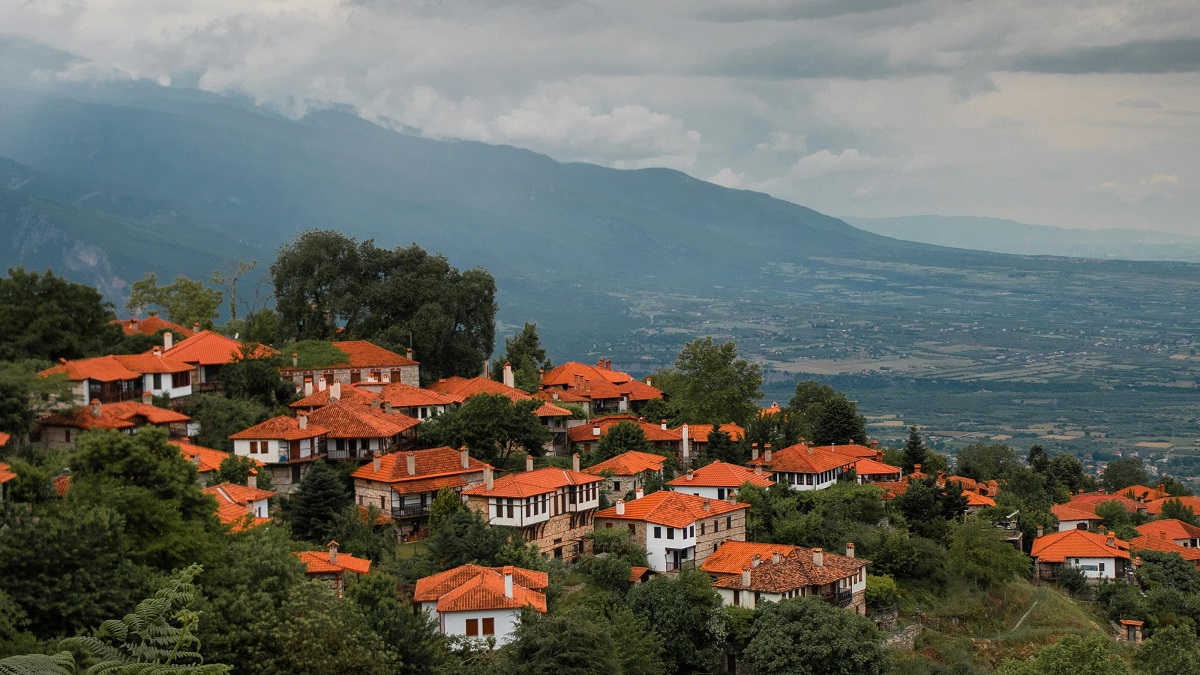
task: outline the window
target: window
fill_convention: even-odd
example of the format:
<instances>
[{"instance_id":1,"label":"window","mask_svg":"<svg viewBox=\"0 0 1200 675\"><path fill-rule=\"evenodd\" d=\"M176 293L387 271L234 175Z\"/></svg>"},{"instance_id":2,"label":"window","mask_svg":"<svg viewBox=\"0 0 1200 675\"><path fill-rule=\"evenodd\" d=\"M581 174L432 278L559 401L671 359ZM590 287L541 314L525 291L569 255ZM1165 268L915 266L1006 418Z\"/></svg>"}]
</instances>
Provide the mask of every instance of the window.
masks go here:
<instances>
[{"instance_id":1,"label":"window","mask_svg":"<svg viewBox=\"0 0 1200 675\"><path fill-rule=\"evenodd\" d=\"M726 526L727 530L732 528L732 517L727 515Z\"/></svg>"},{"instance_id":2,"label":"window","mask_svg":"<svg viewBox=\"0 0 1200 675\"><path fill-rule=\"evenodd\" d=\"M380 499L380 509L382 510L386 508L385 499L386 498L381 496Z\"/></svg>"},{"instance_id":3,"label":"window","mask_svg":"<svg viewBox=\"0 0 1200 675\"><path fill-rule=\"evenodd\" d=\"M613 490L618 493L621 489L621 482L619 481L614 481L613 484Z\"/></svg>"},{"instance_id":4,"label":"window","mask_svg":"<svg viewBox=\"0 0 1200 675\"><path fill-rule=\"evenodd\" d=\"M637 534L636 533L636 529L634 524L630 523L629 525L628 523L628 528L631 535Z\"/></svg>"},{"instance_id":5,"label":"window","mask_svg":"<svg viewBox=\"0 0 1200 675\"><path fill-rule=\"evenodd\" d=\"M719 521L714 519L714 523L713 527L714 533L719 532Z\"/></svg>"},{"instance_id":6,"label":"window","mask_svg":"<svg viewBox=\"0 0 1200 675\"><path fill-rule=\"evenodd\" d=\"M705 533L705 523L702 522L701 525L701 529L700 534L703 536Z\"/></svg>"},{"instance_id":7,"label":"window","mask_svg":"<svg viewBox=\"0 0 1200 675\"><path fill-rule=\"evenodd\" d=\"M494 624L494 618L482 618L482 629L483 635L495 635Z\"/></svg>"},{"instance_id":8,"label":"window","mask_svg":"<svg viewBox=\"0 0 1200 675\"><path fill-rule=\"evenodd\" d=\"M1102 573L1105 571L1105 563L1101 562L1100 562L1098 566L1098 571Z\"/></svg>"},{"instance_id":9,"label":"window","mask_svg":"<svg viewBox=\"0 0 1200 675\"><path fill-rule=\"evenodd\" d=\"M656 539L660 539L661 537L661 527L655 525L654 530L654 538Z\"/></svg>"},{"instance_id":10,"label":"window","mask_svg":"<svg viewBox=\"0 0 1200 675\"><path fill-rule=\"evenodd\" d=\"M718 499L720 500L724 500L726 496L726 492L725 488L718 488L717 492L718 494Z\"/></svg>"},{"instance_id":11,"label":"window","mask_svg":"<svg viewBox=\"0 0 1200 675\"><path fill-rule=\"evenodd\" d=\"M733 592L733 606L740 606L740 594L741 596L740 590L735 589Z\"/></svg>"},{"instance_id":12,"label":"window","mask_svg":"<svg viewBox=\"0 0 1200 675\"><path fill-rule=\"evenodd\" d=\"M667 533L667 539L673 540L674 538L674 529L676 529L672 527L668 527L666 531Z\"/></svg>"},{"instance_id":13,"label":"window","mask_svg":"<svg viewBox=\"0 0 1200 675\"><path fill-rule=\"evenodd\" d=\"M479 636L479 619L466 619L466 636Z\"/></svg>"},{"instance_id":14,"label":"window","mask_svg":"<svg viewBox=\"0 0 1200 675\"><path fill-rule=\"evenodd\" d=\"M693 524L689 529L689 537L695 537L695 528Z\"/></svg>"},{"instance_id":15,"label":"window","mask_svg":"<svg viewBox=\"0 0 1200 675\"><path fill-rule=\"evenodd\" d=\"M162 390L162 375L158 373L154 373L152 377L152 390Z\"/></svg>"},{"instance_id":16,"label":"window","mask_svg":"<svg viewBox=\"0 0 1200 675\"><path fill-rule=\"evenodd\" d=\"M514 508L513 499L509 498L506 503L506 512L507 518L514 518Z\"/></svg>"},{"instance_id":17,"label":"window","mask_svg":"<svg viewBox=\"0 0 1200 675\"><path fill-rule=\"evenodd\" d=\"M610 522L606 522L605 524L605 528L607 529L611 529L612 527L612 523Z\"/></svg>"}]
</instances>

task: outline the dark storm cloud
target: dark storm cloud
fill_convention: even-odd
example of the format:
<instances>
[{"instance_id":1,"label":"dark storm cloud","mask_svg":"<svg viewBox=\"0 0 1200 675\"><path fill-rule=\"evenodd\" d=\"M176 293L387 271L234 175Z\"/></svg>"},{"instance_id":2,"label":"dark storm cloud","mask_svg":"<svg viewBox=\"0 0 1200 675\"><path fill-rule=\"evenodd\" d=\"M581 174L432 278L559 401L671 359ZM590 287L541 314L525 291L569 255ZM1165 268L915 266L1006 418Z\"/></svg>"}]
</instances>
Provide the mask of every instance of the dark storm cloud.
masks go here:
<instances>
[{"instance_id":1,"label":"dark storm cloud","mask_svg":"<svg viewBox=\"0 0 1200 675\"><path fill-rule=\"evenodd\" d=\"M1031 72L1062 74L1115 73L1152 74L1193 72L1200 71L1200 39L1187 38L1174 40L1129 42L1115 45L1069 49L1057 53L1017 57L1013 62L1014 69Z\"/></svg>"}]
</instances>

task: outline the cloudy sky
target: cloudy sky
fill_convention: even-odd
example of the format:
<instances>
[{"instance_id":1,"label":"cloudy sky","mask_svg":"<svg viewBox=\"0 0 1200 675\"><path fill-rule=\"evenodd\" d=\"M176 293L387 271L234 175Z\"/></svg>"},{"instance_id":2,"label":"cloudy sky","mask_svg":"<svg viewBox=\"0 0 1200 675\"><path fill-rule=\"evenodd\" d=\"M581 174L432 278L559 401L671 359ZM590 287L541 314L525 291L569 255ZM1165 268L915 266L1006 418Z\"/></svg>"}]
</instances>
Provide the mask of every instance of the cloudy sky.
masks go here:
<instances>
[{"instance_id":1,"label":"cloudy sky","mask_svg":"<svg viewBox=\"0 0 1200 675\"><path fill-rule=\"evenodd\" d=\"M989 216L1070 227L1136 227L1200 234L1200 15L1195 1L953 0L612 0L592 2L546 0L0 0L0 34L76 54L76 61L40 76L73 80L141 78L218 92L238 92L292 114L329 102L351 105L368 119L417 129L428 136L513 144L556 157L622 167L666 166L723 185L763 191L834 215L867 216L926 214Z\"/></svg>"}]
</instances>

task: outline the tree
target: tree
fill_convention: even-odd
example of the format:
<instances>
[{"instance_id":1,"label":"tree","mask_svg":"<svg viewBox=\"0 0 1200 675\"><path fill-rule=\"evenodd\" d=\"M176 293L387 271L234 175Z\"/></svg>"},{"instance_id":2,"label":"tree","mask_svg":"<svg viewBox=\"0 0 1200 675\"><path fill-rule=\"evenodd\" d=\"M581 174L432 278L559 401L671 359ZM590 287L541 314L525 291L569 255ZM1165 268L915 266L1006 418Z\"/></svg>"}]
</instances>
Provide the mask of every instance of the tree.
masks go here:
<instances>
[{"instance_id":1,"label":"tree","mask_svg":"<svg viewBox=\"0 0 1200 675\"><path fill-rule=\"evenodd\" d=\"M761 448L769 444L774 448L784 448L796 444L802 435L802 420L800 415L792 411L788 410L774 414L754 416L745 423L744 443L747 447L757 444Z\"/></svg>"},{"instance_id":2,"label":"tree","mask_svg":"<svg viewBox=\"0 0 1200 675\"><path fill-rule=\"evenodd\" d=\"M744 423L758 413L757 401L761 398L762 373L759 366L738 358L735 344L731 341L720 344L715 343L710 336L684 344L676 359L674 377L663 377L661 373L655 381L670 397L681 419L692 422L722 423L729 422Z\"/></svg>"},{"instance_id":3,"label":"tree","mask_svg":"<svg viewBox=\"0 0 1200 675\"><path fill-rule=\"evenodd\" d=\"M768 604L759 609L759 615L751 628L749 643L744 650L744 662L757 675L821 675L825 674L866 675L890 672L891 660L887 650L881 643L881 636L871 620L843 611L815 598L796 598Z\"/></svg>"},{"instance_id":4,"label":"tree","mask_svg":"<svg viewBox=\"0 0 1200 675\"><path fill-rule=\"evenodd\" d=\"M486 462L505 462L517 451L536 456L543 455L545 446L551 439L550 432L533 412L542 402L536 399L515 401L502 394L477 394L467 399L461 406L422 424L422 439L431 446L467 447L471 455Z\"/></svg>"},{"instance_id":5,"label":"tree","mask_svg":"<svg viewBox=\"0 0 1200 675\"><path fill-rule=\"evenodd\" d=\"M585 558L580 567L590 576L593 584L598 588L612 593L621 597L630 587L630 579L632 571L631 565L620 557L613 555L606 556L592 556Z\"/></svg>"},{"instance_id":6,"label":"tree","mask_svg":"<svg viewBox=\"0 0 1200 675\"><path fill-rule=\"evenodd\" d=\"M25 360L17 362L0 362L0 432L8 433L17 439L23 438L31 429L39 416L61 402L74 402L75 388L64 373L55 373L44 377L37 374L50 364L34 360Z\"/></svg>"},{"instance_id":7,"label":"tree","mask_svg":"<svg viewBox=\"0 0 1200 675\"><path fill-rule=\"evenodd\" d=\"M53 362L60 358L73 359L105 353L108 347L121 341L123 333L119 325L111 322L116 319L112 304L105 301L100 293L90 286L69 282L48 271L43 275L19 267L8 269L8 278L0 278L0 361L12 361L24 359L38 359Z\"/></svg>"},{"instance_id":8,"label":"tree","mask_svg":"<svg viewBox=\"0 0 1200 675\"><path fill-rule=\"evenodd\" d=\"M813 444L820 445L855 443L861 444L867 441L864 416L858 413L856 404L844 396L840 395L823 402L814 404L807 409L804 416Z\"/></svg>"},{"instance_id":9,"label":"tree","mask_svg":"<svg viewBox=\"0 0 1200 675\"><path fill-rule=\"evenodd\" d=\"M1191 595L1200 593L1200 572L1178 554L1149 550L1143 550L1138 553L1142 558L1142 563L1137 572L1138 579L1144 589L1163 588Z\"/></svg>"},{"instance_id":10,"label":"tree","mask_svg":"<svg viewBox=\"0 0 1200 675\"><path fill-rule=\"evenodd\" d=\"M1189 506L1184 505L1181 500L1174 498L1170 498L1163 502L1160 517L1163 519L1177 519L1188 523L1192 525L1197 525L1197 519L1193 508Z\"/></svg>"},{"instance_id":11,"label":"tree","mask_svg":"<svg viewBox=\"0 0 1200 675\"><path fill-rule=\"evenodd\" d=\"M629 615L628 610L620 611L612 620L587 606L577 605L563 611L544 615L532 610L522 613L513 641L504 652L501 673L544 675L558 675L608 673L615 675L656 675L664 671L658 656L663 650L662 642L643 622Z\"/></svg>"},{"instance_id":12,"label":"tree","mask_svg":"<svg viewBox=\"0 0 1200 675\"><path fill-rule=\"evenodd\" d=\"M433 675L447 658L442 636L437 630L437 623L427 612L416 609L399 593L399 581L392 575L374 570L368 575L355 575L347 582L346 599L356 604L367 622L379 636L393 664L393 672L402 672L406 675Z\"/></svg>"},{"instance_id":13,"label":"tree","mask_svg":"<svg viewBox=\"0 0 1200 675\"><path fill-rule=\"evenodd\" d=\"M1012 580L1016 576L1028 575L1030 564L1029 558L1006 542L990 523L974 518L952 526L949 553L951 568L960 575L982 588Z\"/></svg>"},{"instance_id":14,"label":"tree","mask_svg":"<svg viewBox=\"0 0 1200 675\"><path fill-rule=\"evenodd\" d=\"M1022 468L1011 448L1003 444L986 444L977 442L969 445L958 452L958 474L980 481L984 481L1000 479L1013 470Z\"/></svg>"},{"instance_id":15,"label":"tree","mask_svg":"<svg viewBox=\"0 0 1200 675\"><path fill-rule=\"evenodd\" d=\"M708 459L722 461L735 464L741 464L748 461L750 457L748 446L734 442L728 432L720 429L715 429L709 434L705 454Z\"/></svg>"},{"instance_id":16,"label":"tree","mask_svg":"<svg viewBox=\"0 0 1200 675\"><path fill-rule=\"evenodd\" d=\"M377 562L381 561L387 553L394 551L397 538L396 526L393 522L377 523L380 511L374 506L363 508L353 503L335 514L330 525L330 537L338 542L346 552Z\"/></svg>"},{"instance_id":17,"label":"tree","mask_svg":"<svg viewBox=\"0 0 1200 675\"><path fill-rule=\"evenodd\" d=\"M1116 493L1125 488L1135 485L1143 485L1149 482L1149 478L1140 459L1134 458L1120 458L1109 462L1103 472L1101 480L1106 490L1112 493Z\"/></svg>"},{"instance_id":18,"label":"tree","mask_svg":"<svg viewBox=\"0 0 1200 675\"><path fill-rule=\"evenodd\" d=\"M152 305L164 309L171 321L186 326L199 323L202 328L211 330L214 326L214 321L219 315L219 308L223 301L223 295L220 291L208 288L203 282L190 279L182 275L178 276L169 284L160 287L156 274L148 273L146 277L132 284L130 296L126 308L137 315Z\"/></svg>"},{"instance_id":19,"label":"tree","mask_svg":"<svg viewBox=\"0 0 1200 675\"><path fill-rule=\"evenodd\" d=\"M932 478L917 480L911 480L905 493L894 500L894 505L899 512L904 515L911 531L920 536L937 541L944 541L949 533L948 521L956 518L966 511L966 500L962 495L961 486L956 482L950 482L943 488L939 488Z\"/></svg>"},{"instance_id":20,"label":"tree","mask_svg":"<svg viewBox=\"0 0 1200 675\"><path fill-rule=\"evenodd\" d=\"M1116 499L1102 502L1096 505L1094 512L1101 520L1100 524L1104 529L1111 530L1115 530L1123 528L1128 528L1132 526L1130 515L1122 502Z\"/></svg>"},{"instance_id":21,"label":"tree","mask_svg":"<svg viewBox=\"0 0 1200 675\"><path fill-rule=\"evenodd\" d=\"M1148 675L1175 675L1181 673L1200 672L1200 643L1194 631L1183 625L1173 625L1158 629L1137 651L1135 661L1139 672Z\"/></svg>"},{"instance_id":22,"label":"tree","mask_svg":"<svg viewBox=\"0 0 1200 675\"><path fill-rule=\"evenodd\" d=\"M512 528L489 526L475 510L461 509L439 520L436 526L431 524L430 535L425 542L430 555L439 569L447 569L471 562L485 566L500 565L502 560L512 558L518 549L524 549L524 541L519 532ZM535 563L534 568L540 567Z\"/></svg>"},{"instance_id":23,"label":"tree","mask_svg":"<svg viewBox=\"0 0 1200 675\"><path fill-rule=\"evenodd\" d=\"M192 395L184 406L184 412L200 425L200 433L196 440L199 445L229 452L233 450L233 444L228 436L255 425L271 417L271 409L259 402L245 399L232 399L210 394Z\"/></svg>"},{"instance_id":24,"label":"tree","mask_svg":"<svg viewBox=\"0 0 1200 675\"><path fill-rule=\"evenodd\" d=\"M1060 454L1051 458L1048 469L1048 474L1057 485L1062 487L1068 492L1073 494L1079 490L1090 487L1088 478L1084 476L1082 463L1077 457L1067 454Z\"/></svg>"},{"instance_id":25,"label":"tree","mask_svg":"<svg viewBox=\"0 0 1200 675\"><path fill-rule=\"evenodd\" d=\"M789 410L802 414L814 405L842 396L842 394L829 386L810 380L797 383L794 393L787 406Z\"/></svg>"},{"instance_id":26,"label":"tree","mask_svg":"<svg viewBox=\"0 0 1200 675\"><path fill-rule=\"evenodd\" d=\"M515 335L505 338L505 353L494 360L491 367L492 377L497 381L502 381L504 364L510 364L513 370L516 387L530 393L537 391L541 383L541 371L550 370L553 366L540 342L535 323L526 322L522 330Z\"/></svg>"},{"instance_id":27,"label":"tree","mask_svg":"<svg viewBox=\"0 0 1200 675\"><path fill-rule=\"evenodd\" d=\"M377 633L371 628L358 604L337 597L328 583L307 580L290 588L282 608L282 615L287 618L271 632L269 638L273 653L268 661L270 668L262 668L266 672L305 673L315 675L340 675L351 672L367 675L388 675L399 665L394 662L394 653L387 649Z\"/></svg>"},{"instance_id":28,"label":"tree","mask_svg":"<svg viewBox=\"0 0 1200 675\"><path fill-rule=\"evenodd\" d=\"M627 421L623 421L609 427L601 437L595 449L587 459L589 464L598 463L628 451L636 451L648 453L653 453L653 447L647 439L643 430L638 424Z\"/></svg>"},{"instance_id":29,"label":"tree","mask_svg":"<svg viewBox=\"0 0 1200 675\"><path fill-rule=\"evenodd\" d=\"M278 356L262 354L260 345L243 343L241 349L232 362L223 366L221 372L221 377L227 398L255 401L269 408L288 404L294 397L294 384L283 378L280 372L281 360Z\"/></svg>"},{"instance_id":30,"label":"tree","mask_svg":"<svg viewBox=\"0 0 1200 675\"><path fill-rule=\"evenodd\" d=\"M230 262L228 270L222 269L214 270L210 278L210 282L224 289L225 295L229 301L229 320L235 323L238 319L238 305L239 301L238 286L242 278L256 268L259 260L255 259L249 262L242 260ZM254 313L260 309L259 303L261 299L257 291L255 301L251 304L250 313ZM260 285L263 279L259 277Z\"/></svg>"},{"instance_id":31,"label":"tree","mask_svg":"<svg viewBox=\"0 0 1200 675\"><path fill-rule=\"evenodd\" d=\"M717 631L720 627L721 603L719 596L712 588L708 575L701 570L689 570L682 573L675 579L659 576L636 586L629 592L628 603L634 614L640 618L672 648L663 655L667 673L683 673L714 668L720 659L722 651Z\"/></svg>"},{"instance_id":32,"label":"tree","mask_svg":"<svg viewBox=\"0 0 1200 675\"><path fill-rule=\"evenodd\" d=\"M323 545L330 541L333 534L336 515L348 506L353 504L352 496L341 473L336 468L320 460L316 460L302 477L300 484L292 500L292 527L295 534L304 539Z\"/></svg>"},{"instance_id":33,"label":"tree","mask_svg":"<svg viewBox=\"0 0 1200 675\"><path fill-rule=\"evenodd\" d=\"M441 488L431 503L428 525L431 530L437 528L441 522L457 513L465 511L467 507L463 503L461 495L452 488Z\"/></svg>"},{"instance_id":34,"label":"tree","mask_svg":"<svg viewBox=\"0 0 1200 675\"><path fill-rule=\"evenodd\" d=\"M1006 660L997 671L997 675L1126 675L1130 672L1128 666L1117 652L1111 639L1098 633L1090 633L1085 636L1070 634L1063 637L1060 641L1045 648L1031 661Z\"/></svg>"},{"instance_id":35,"label":"tree","mask_svg":"<svg viewBox=\"0 0 1200 675\"><path fill-rule=\"evenodd\" d=\"M914 426L909 426L909 435L904 447L904 461L902 467L906 473L911 473L916 465L922 465L926 464L927 449L921 436L918 427Z\"/></svg>"},{"instance_id":36,"label":"tree","mask_svg":"<svg viewBox=\"0 0 1200 675\"><path fill-rule=\"evenodd\" d=\"M254 460L242 455L230 454L219 465L217 471L216 482L220 483L227 482L242 485L248 485L250 476L255 475L256 488L274 492L270 477L270 472L260 467Z\"/></svg>"},{"instance_id":37,"label":"tree","mask_svg":"<svg viewBox=\"0 0 1200 675\"><path fill-rule=\"evenodd\" d=\"M1031 447L1027 456L1027 463L1030 469L1036 473L1044 475L1049 475L1050 465L1050 460L1049 456L1040 444L1036 444Z\"/></svg>"},{"instance_id":38,"label":"tree","mask_svg":"<svg viewBox=\"0 0 1200 675\"><path fill-rule=\"evenodd\" d=\"M309 230L282 247L270 269L277 300L277 310L288 333L298 339L331 339L341 326L347 338L366 339L396 352L412 346L421 361L421 377L426 382L453 375L472 376L478 374L495 343L495 279L481 268L459 272L441 255L431 255L416 245L388 250L377 248L372 240L360 242L332 230Z\"/></svg>"}]
</instances>

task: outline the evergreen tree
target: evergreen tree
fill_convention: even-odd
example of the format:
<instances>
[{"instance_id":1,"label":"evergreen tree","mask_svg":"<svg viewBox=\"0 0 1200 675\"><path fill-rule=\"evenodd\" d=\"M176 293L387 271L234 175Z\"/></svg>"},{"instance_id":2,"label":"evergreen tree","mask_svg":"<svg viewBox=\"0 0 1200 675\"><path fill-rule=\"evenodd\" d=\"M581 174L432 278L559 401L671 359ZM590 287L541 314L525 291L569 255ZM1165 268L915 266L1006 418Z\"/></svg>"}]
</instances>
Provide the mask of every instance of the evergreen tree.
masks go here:
<instances>
[{"instance_id":1,"label":"evergreen tree","mask_svg":"<svg viewBox=\"0 0 1200 675\"><path fill-rule=\"evenodd\" d=\"M922 437L917 426L909 426L909 434L904 447L904 457L903 468L906 473L911 473L914 469L915 465L924 465L926 461L927 450Z\"/></svg>"},{"instance_id":2,"label":"evergreen tree","mask_svg":"<svg viewBox=\"0 0 1200 675\"><path fill-rule=\"evenodd\" d=\"M344 479L337 469L321 460L316 460L304 475L292 501L292 529L297 536L315 543L322 544L328 543L333 534L334 522L338 513L353 503L352 498Z\"/></svg>"},{"instance_id":3,"label":"evergreen tree","mask_svg":"<svg viewBox=\"0 0 1200 675\"><path fill-rule=\"evenodd\" d=\"M632 422L623 421L609 427L601 437L594 450L587 459L589 464L595 464L606 460L628 451L636 451L650 453L654 451L644 432L640 426Z\"/></svg>"},{"instance_id":4,"label":"evergreen tree","mask_svg":"<svg viewBox=\"0 0 1200 675\"><path fill-rule=\"evenodd\" d=\"M541 385L540 371L550 370L553 366L540 342L535 323L526 322L523 328L518 334L505 338L505 352L494 360L491 365L492 377L497 381L503 381L503 367L507 362L513 370L516 387L530 393L537 391Z\"/></svg>"},{"instance_id":5,"label":"evergreen tree","mask_svg":"<svg viewBox=\"0 0 1200 675\"><path fill-rule=\"evenodd\" d=\"M1027 458L1027 463L1030 469L1036 473L1043 475L1049 475L1050 469L1050 459L1043 447L1039 444L1034 444L1030 449Z\"/></svg>"}]
</instances>

